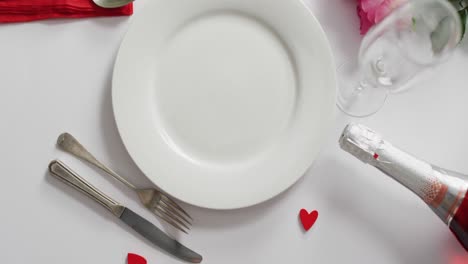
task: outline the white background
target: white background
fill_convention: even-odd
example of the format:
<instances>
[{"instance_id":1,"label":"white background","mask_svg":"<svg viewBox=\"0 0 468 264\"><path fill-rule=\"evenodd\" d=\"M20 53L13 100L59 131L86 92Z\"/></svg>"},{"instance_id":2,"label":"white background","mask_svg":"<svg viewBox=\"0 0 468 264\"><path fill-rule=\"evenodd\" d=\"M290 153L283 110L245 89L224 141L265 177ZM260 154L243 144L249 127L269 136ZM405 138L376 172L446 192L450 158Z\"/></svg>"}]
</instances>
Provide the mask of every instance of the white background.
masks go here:
<instances>
[{"instance_id":1,"label":"white background","mask_svg":"<svg viewBox=\"0 0 468 264\"><path fill-rule=\"evenodd\" d=\"M45 21L20 24L0 25L0 202L0 262L5 263L126 263L126 254L131 251L145 256L149 263L181 263L147 243L94 202L49 176L46 169L49 161L56 158L62 159L104 191L160 226L203 255L205 263L254 263L258 264L285 263L371 263L387 264L404 263L449 264L468 263L468 258L447 227L415 196L397 183L339 149L337 141L344 126L353 119L338 113L336 124L321 155L298 183L276 198L251 208L229 211L214 211L183 205L196 220L189 236L179 234L160 222L140 205L135 194L117 183L102 176L85 164L58 150L55 146L56 136L65 131L72 133L95 153L102 161L141 186L151 184L133 163L124 148L115 126L111 105L111 73L116 53L132 17ZM468 110L468 44L463 42L454 57L406 93L392 96L382 110L370 118L356 120L384 134L389 141L422 158L440 166L468 173L468 124L466 117ZM308 0L309 6L322 24L331 44L337 65L356 54L361 39L354 0ZM311 230L304 234L298 220L298 213L301 208L319 211L319 218ZM145 0L135 2L135 15L144 7ZM456 262L464 257L466 262Z\"/></svg>"}]
</instances>

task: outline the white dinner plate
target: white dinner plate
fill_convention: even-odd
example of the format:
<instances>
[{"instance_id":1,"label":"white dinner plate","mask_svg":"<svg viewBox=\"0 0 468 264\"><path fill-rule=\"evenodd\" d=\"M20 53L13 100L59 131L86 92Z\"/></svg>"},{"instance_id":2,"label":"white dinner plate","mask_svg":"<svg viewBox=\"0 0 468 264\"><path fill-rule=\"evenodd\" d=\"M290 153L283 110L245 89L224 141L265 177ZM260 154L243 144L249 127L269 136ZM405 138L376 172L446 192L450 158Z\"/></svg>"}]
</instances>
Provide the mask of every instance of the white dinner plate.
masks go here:
<instances>
[{"instance_id":1,"label":"white dinner plate","mask_svg":"<svg viewBox=\"0 0 468 264\"><path fill-rule=\"evenodd\" d=\"M122 43L114 68L112 98L116 122L125 146L136 164L153 183L175 198L197 206L215 209L232 209L254 205L277 195L295 183L305 172L317 155L334 119L336 88L333 60L328 42L320 25L303 3L298 0L151 0L136 15Z\"/></svg>"}]
</instances>

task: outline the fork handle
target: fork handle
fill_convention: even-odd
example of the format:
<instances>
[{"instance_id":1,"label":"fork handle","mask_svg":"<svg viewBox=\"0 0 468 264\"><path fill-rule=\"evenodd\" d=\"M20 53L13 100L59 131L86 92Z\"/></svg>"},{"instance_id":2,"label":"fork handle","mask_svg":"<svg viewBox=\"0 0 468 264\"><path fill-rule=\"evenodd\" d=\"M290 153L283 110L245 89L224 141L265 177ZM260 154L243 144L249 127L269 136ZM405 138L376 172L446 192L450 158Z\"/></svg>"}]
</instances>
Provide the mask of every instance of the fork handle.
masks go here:
<instances>
[{"instance_id":1,"label":"fork handle","mask_svg":"<svg viewBox=\"0 0 468 264\"><path fill-rule=\"evenodd\" d=\"M55 160L49 163L49 170L51 174L68 185L76 189L85 194L89 197L103 206L117 217L121 216L125 208L108 196L89 183L68 167L62 162L58 160Z\"/></svg>"},{"instance_id":2,"label":"fork handle","mask_svg":"<svg viewBox=\"0 0 468 264\"><path fill-rule=\"evenodd\" d=\"M67 133L62 133L58 138L57 143L60 148L65 151L73 155L86 161L100 169L116 179L128 187L134 190L138 190L134 185L100 162L75 138L71 134Z\"/></svg>"}]
</instances>

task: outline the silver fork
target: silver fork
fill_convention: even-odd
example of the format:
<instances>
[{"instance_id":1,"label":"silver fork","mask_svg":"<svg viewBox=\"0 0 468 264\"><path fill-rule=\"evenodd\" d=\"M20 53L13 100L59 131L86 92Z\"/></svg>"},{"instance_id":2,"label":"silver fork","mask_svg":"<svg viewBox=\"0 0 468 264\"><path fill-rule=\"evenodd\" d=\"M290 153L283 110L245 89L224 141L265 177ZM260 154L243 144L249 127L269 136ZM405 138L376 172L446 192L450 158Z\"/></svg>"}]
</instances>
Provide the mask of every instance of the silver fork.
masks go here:
<instances>
[{"instance_id":1,"label":"silver fork","mask_svg":"<svg viewBox=\"0 0 468 264\"><path fill-rule=\"evenodd\" d=\"M156 215L178 229L185 233L190 229L188 225L191 225L192 217L174 201L166 195L159 191L153 188L149 188L141 189L137 187L100 162L87 150L69 133L63 133L58 137L57 144L63 150L81 159L86 161L100 169L133 190L138 194L139 198L143 205Z\"/></svg>"}]
</instances>

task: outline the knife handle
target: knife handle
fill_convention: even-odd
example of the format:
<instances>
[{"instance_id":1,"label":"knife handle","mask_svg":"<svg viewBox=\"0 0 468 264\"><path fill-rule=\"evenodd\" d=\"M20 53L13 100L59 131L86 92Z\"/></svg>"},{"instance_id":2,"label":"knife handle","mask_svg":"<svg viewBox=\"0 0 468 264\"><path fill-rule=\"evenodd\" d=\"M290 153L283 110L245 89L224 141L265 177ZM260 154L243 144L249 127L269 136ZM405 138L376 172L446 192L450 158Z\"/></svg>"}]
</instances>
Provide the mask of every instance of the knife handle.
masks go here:
<instances>
[{"instance_id":1,"label":"knife handle","mask_svg":"<svg viewBox=\"0 0 468 264\"><path fill-rule=\"evenodd\" d=\"M97 202L103 206L116 216L119 217L121 216L125 208L108 196L89 183L72 170L62 162L59 160L55 160L49 163L49 170L51 174L58 179L62 181L68 185L80 191Z\"/></svg>"}]
</instances>

